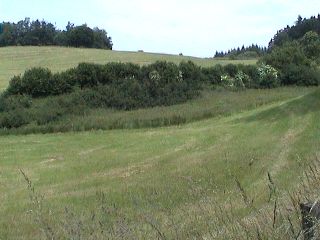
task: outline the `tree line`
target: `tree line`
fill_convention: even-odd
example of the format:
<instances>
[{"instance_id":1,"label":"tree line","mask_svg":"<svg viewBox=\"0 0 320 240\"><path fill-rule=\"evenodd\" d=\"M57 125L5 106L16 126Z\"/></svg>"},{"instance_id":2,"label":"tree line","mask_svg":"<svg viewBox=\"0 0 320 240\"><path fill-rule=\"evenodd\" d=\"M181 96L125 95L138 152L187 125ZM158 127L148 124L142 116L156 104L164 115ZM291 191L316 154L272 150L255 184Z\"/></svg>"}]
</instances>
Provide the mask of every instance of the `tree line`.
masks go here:
<instances>
[{"instance_id":1,"label":"tree line","mask_svg":"<svg viewBox=\"0 0 320 240\"><path fill-rule=\"evenodd\" d=\"M262 56L266 54L268 50L266 47L258 46L257 44L253 44L250 46L245 47L244 45L240 48L241 47L231 49L227 51L216 51L214 58L221 58L226 57L230 59L240 59L257 58Z\"/></svg>"},{"instance_id":2,"label":"tree line","mask_svg":"<svg viewBox=\"0 0 320 240\"><path fill-rule=\"evenodd\" d=\"M287 25L286 27L282 29L277 31L277 32L274 36L269 43L269 49L270 49L276 46L280 46L289 41L297 40L301 38L308 32L312 31L318 33L316 34L320 34L320 14L317 15L319 16L312 16L309 18L303 18L299 15L294 25L292 26Z\"/></svg>"},{"instance_id":3,"label":"tree line","mask_svg":"<svg viewBox=\"0 0 320 240\"><path fill-rule=\"evenodd\" d=\"M60 30L53 24L44 20L39 20L31 21L30 18L26 18L16 23L12 22L2 22L0 25L0 47L9 46L49 46L53 45L58 46L83 47L89 48L112 49L113 45L111 37L108 36L106 30L96 27L92 29L85 24L77 26L69 22L64 30Z\"/></svg>"},{"instance_id":4,"label":"tree line","mask_svg":"<svg viewBox=\"0 0 320 240\"><path fill-rule=\"evenodd\" d=\"M261 60L267 64L271 65L277 69L284 85L319 85L319 80L320 74L319 70L320 58L320 15L317 17L313 16L307 19L299 16L295 24L291 27L288 26L276 33L269 45L269 53L264 56Z\"/></svg>"}]
</instances>

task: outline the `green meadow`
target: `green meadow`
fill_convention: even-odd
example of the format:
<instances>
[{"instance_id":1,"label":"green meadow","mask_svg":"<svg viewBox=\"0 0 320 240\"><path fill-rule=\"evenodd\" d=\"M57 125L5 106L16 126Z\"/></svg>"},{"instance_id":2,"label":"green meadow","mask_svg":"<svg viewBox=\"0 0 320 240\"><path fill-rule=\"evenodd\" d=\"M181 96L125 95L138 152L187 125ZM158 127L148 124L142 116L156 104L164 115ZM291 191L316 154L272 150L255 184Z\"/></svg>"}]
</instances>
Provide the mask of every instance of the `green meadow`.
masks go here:
<instances>
[{"instance_id":1,"label":"green meadow","mask_svg":"<svg viewBox=\"0 0 320 240\"><path fill-rule=\"evenodd\" d=\"M318 196L310 194L309 189L319 189L320 166L314 164L320 156L320 90L315 87L283 87L272 89L249 89L241 91L231 91L211 86L201 92L199 97L182 104L125 111L98 108L87 110L84 115L67 115L50 125L37 126L30 124L18 129L0 130L0 240L9 239L289 239L299 234L301 220L298 205L301 201ZM255 64L256 60L235 61L137 52L124 52L89 49L78 49L55 47L0 47L0 89L5 89L11 77L35 66L47 67L56 73L75 66L80 62L106 63L111 62L131 62L143 65L162 60L177 63L190 60L201 66L232 63ZM34 105L41 108L42 99L34 99Z\"/></svg>"},{"instance_id":2,"label":"green meadow","mask_svg":"<svg viewBox=\"0 0 320 240\"><path fill-rule=\"evenodd\" d=\"M273 101L263 104L258 104L260 92L256 90L257 98L247 98L247 104L257 102L255 107L251 106L249 110L240 106L227 114L214 116L207 119L176 126L153 128L90 131L53 134L9 135L0 137L0 192L0 239L225 239L228 234L228 225L232 226L237 219L252 219L259 211L273 206L273 202L269 202L268 172L276 186L279 197L296 188L303 171L319 154L320 132L320 93L318 89L311 88L298 90L291 88L281 90L292 93L280 99L275 93L280 90L269 90L268 97L276 96ZM216 210L232 209L232 218L226 222ZM20 170L26 175L26 180Z\"/></svg>"}]
</instances>

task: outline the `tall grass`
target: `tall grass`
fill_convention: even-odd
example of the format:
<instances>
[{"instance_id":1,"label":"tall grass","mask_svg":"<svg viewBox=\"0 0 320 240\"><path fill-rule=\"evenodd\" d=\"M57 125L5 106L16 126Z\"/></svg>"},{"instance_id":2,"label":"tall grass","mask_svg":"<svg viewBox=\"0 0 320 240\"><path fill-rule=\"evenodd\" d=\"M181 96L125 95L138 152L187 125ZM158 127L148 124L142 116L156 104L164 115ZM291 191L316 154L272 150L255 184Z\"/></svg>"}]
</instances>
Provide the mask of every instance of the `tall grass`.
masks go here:
<instances>
[{"instance_id":1,"label":"tall grass","mask_svg":"<svg viewBox=\"0 0 320 240\"><path fill-rule=\"evenodd\" d=\"M312 92L316 88L288 87L273 89L249 89L244 91L234 92L223 89L207 90L202 92L202 95L198 98L185 103L171 106L158 107L128 111L122 111L110 109L86 109L85 107L75 112L83 112L80 114L69 114L54 121L46 123L48 116L55 119L57 114L60 110L55 108L53 104L51 109L46 107L46 114L42 117L46 118L40 123L32 123L26 126L15 129L0 129L0 135L11 134L48 133L59 132L97 130L124 129L130 129L162 127L174 125L180 125L196 121L210 118L227 116L239 112L257 108L264 105L287 100ZM43 112L43 106L46 100L39 100L35 103L35 109L39 109ZM54 102L54 97L48 100Z\"/></svg>"},{"instance_id":2,"label":"tall grass","mask_svg":"<svg viewBox=\"0 0 320 240\"><path fill-rule=\"evenodd\" d=\"M192 199L201 199L192 205L182 205L177 209L163 208L155 202L150 202L146 211L145 203L137 201L128 193L126 197L132 201L135 207L135 215L129 215L122 209L118 207L116 202L111 203L107 200L108 195L102 192L98 192L93 200L95 205L94 210L79 212L69 208L49 210L43 210L43 198L34 188L33 184L23 171L21 172L28 186L32 208L31 215L39 235L39 239L142 239L268 239L272 240L289 239L304 239L304 232L301 225L302 219L300 208L300 203L318 200L320 187L320 160L317 155L315 160L309 164L305 171L299 177L300 183L294 187L292 191L282 192L278 191L276 184L269 172L265 179L265 186L269 188L269 197L267 193L259 207L254 204L255 198L251 196L241 184L239 180L235 178L234 189L236 194L232 197L226 193L220 197L223 201L208 196L216 186L212 183L205 188L192 179L185 179L188 185L188 197ZM317 234L320 229L320 221L315 219L313 231ZM63 216L55 214L63 211ZM315 235L313 239L318 239L319 235Z\"/></svg>"},{"instance_id":3,"label":"tall grass","mask_svg":"<svg viewBox=\"0 0 320 240\"><path fill-rule=\"evenodd\" d=\"M316 195L305 193L303 189L310 190L312 185L308 185L314 177L308 171L308 177L302 177L302 171L309 167L315 156L319 158L320 131L319 118L320 110L319 91L299 98L277 102L273 104L227 117L213 118L184 125L153 129L98 131L75 133L14 136L1 136L0 141L0 189L1 193L0 198L0 236L5 239L46 239L53 231L55 239L188 239L257 239L280 238L287 233L294 237L299 233L300 221L299 209L295 210L297 203L304 202L303 198L299 199L300 186L303 178L306 186L301 185L301 196L308 197L310 201L316 200ZM17 169L22 169L34 187L37 198L30 198L25 186L26 180ZM37 207L38 202L31 199L40 199L42 207Z\"/></svg>"}]
</instances>

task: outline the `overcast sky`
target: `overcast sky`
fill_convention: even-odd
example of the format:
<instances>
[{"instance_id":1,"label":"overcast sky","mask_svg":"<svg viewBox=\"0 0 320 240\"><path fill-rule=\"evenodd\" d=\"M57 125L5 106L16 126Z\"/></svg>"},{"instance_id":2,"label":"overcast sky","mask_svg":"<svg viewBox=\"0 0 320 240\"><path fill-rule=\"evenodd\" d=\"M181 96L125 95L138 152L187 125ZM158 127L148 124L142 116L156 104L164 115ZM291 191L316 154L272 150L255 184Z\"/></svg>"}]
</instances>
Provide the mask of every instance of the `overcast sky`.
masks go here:
<instances>
[{"instance_id":1,"label":"overcast sky","mask_svg":"<svg viewBox=\"0 0 320 240\"><path fill-rule=\"evenodd\" d=\"M64 29L68 21L78 24L87 23L91 28L96 26L106 29L113 40L115 50L124 50L133 51L142 50L150 52L156 52L177 54L181 52L185 55L205 57L212 57L215 52L253 43L266 46L271 38L277 30L294 23L299 14L303 17L320 14L320 0L183 0L92 0L88 1L80 0L54 0L50 1L38 0L0 0L0 21L17 21L29 16L32 20L39 19L44 19L56 24L58 28Z\"/></svg>"}]
</instances>

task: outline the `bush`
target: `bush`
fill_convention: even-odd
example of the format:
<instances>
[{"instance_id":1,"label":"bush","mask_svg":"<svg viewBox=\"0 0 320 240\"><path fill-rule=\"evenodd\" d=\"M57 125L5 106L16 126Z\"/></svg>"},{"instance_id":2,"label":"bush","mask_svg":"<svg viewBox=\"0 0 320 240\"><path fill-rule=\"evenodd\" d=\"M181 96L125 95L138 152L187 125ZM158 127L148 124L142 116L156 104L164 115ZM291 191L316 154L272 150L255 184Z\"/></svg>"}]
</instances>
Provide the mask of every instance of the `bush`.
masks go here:
<instances>
[{"instance_id":1,"label":"bush","mask_svg":"<svg viewBox=\"0 0 320 240\"><path fill-rule=\"evenodd\" d=\"M30 122L30 118L29 114L25 109L21 108L16 108L18 109L11 110L7 112L0 114L0 128L10 128L8 129L14 128L18 128L29 123Z\"/></svg>"},{"instance_id":2,"label":"bush","mask_svg":"<svg viewBox=\"0 0 320 240\"><path fill-rule=\"evenodd\" d=\"M218 64L212 67L202 69L202 73L204 77L203 77L205 81L210 83L213 84L220 84L221 82L221 77L224 73L224 69L223 69L222 65Z\"/></svg>"},{"instance_id":3,"label":"bush","mask_svg":"<svg viewBox=\"0 0 320 240\"><path fill-rule=\"evenodd\" d=\"M181 102L191 98L195 96L200 88L201 74L200 69L196 67L193 63L182 63L178 66L172 63L164 62L157 62L155 63L141 68L141 78L143 82L143 88L146 90L147 96L150 102L149 106L162 105L168 105Z\"/></svg>"},{"instance_id":4,"label":"bush","mask_svg":"<svg viewBox=\"0 0 320 240\"><path fill-rule=\"evenodd\" d=\"M53 99L48 99L41 107L37 108L35 112L33 112L33 120L39 125L43 125L57 120L63 115L66 113L67 113L65 108L64 108L56 101L51 100Z\"/></svg>"},{"instance_id":5,"label":"bush","mask_svg":"<svg viewBox=\"0 0 320 240\"><path fill-rule=\"evenodd\" d=\"M24 95L14 95L6 97L4 96L0 97L0 112L9 111L21 108L30 108L32 104L32 99L30 96Z\"/></svg>"},{"instance_id":6,"label":"bush","mask_svg":"<svg viewBox=\"0 0 320 240\"><path fill-rule=\"evenodd\" d=\"M244 73L241 71L239 71L236 75L234 79L234 85L237 90L245 89L246 86L245 83L247 84L251 81L250 80L249 76Z\"/></svg>"},{"instance_id":7,"label":"bush","mask_svg":"<svg viewBox=\"0 0 320 240\"><path fill-rule=\"evenodd\" d=\"M247 75L249 79L246 81L244 81L246 88L259 88L260 86L260 80L258 68L256 65L239 65L239 69L245 74Z\"/></svg>"},{"instance_id":8,"label":"bush","mask_svg":"<svg viewBox=\"0 0 320 240\"><path fill-rule=\"evenodd\" d=\"M237 65L231 64L227 64L229 65L224 66L224 72L230 76L233 77L235 77L239 70Z\"/></svg>"},{"instance_id":9,"label":"bush","mask_svg":"<svg viewBox=\"0 0 320 240\"><path fill-rule=\"evenodd\" d=\"M76 77L77 80L81 88L97 86L99 82L101 72L101 68L100 65L93 64L91 63L80 63L76 69L75 71Z\"/></svg>"},{"instance_id":10,"label":"bush","mask_svg":"<svg viewBox=\"0 0 320 240\"><path fill-rule=\"evenodd\" d=\"M286 68L282 70L281 79L284 85L292 85L311 86L318 86L320 83L320 72L314 67L310 67L302 65L289 64Z\"/></svg>"},{"instance_id":11,"label":"bush","mask_svg":"<svg viewBox=\"0 0 320 240\"><path fill-rule=\"evenodd\" d=\"M26 71L23 76L21 80L21 90L20 94L25 94L30 95L33 97L41 97L50 95L52 90L51 87L52 74L50 70L45 68L33 68L31 69Z\"/></svg>"},{"instance_id":12,"label":"bush","mask_svg":"<svg viewBox=\"0 0 320 240\"><path fill-rule=\"evenodd\" d=\"M280 83L278 76L278 72L276 69L269 65L262 64L258 69L259 75L259 83L260 87L265 88L272 88L277 87L281 84Z\"/></svg>"},{"instance_id":13,"label":"bush","mask_svg":"<svg viewBox=\"0 0 320 240\"><path fill-rule=\"evenodd\" d=\"M20 94L24 93L22 91L22 81L21 76L15 76L10 80L9 85L4 94L7 95L13 95Z\"/></svg>"},{"instance_id":14,"label":"bush","mask_svg":"<svg viewBox=\"0 0 320 240\"><path fill-rule=\"evenodd\" d=\"M190 61L186 62L181 62L179 65L179 69L182 75L181 78L182 76L183 80L188 82L191 84L197 84L201 78L201 68Z\"/></svg>"},{"instance_id":15,"label":"bush","mask_svg":"<svg viewBox=\"0 0 320 240\"><path fill-rule=\"evenodd\" d=\"M233 90L235 87L234 80L235 79L230 76L226 74L224 75L222 75L221 78L221 82L224 87L228 89Z\"/></svg>"},{"instance_id":16,"label":"bush","mask_svg":"<svg viewBox=\"0 0 320 240\"><path fill-rule=\"evenodd\" d=\"M319 72L313 61L312 56L307 57L307 52L306 47L308 47L307 43L301 45L296 41L291 41L293 42L288 42L279 47L274 47L271 53L267 54L262 60L262 61L276 68L279 72L280 80L283 85L303 85L307 86L319 84ZM307 41L307 39L302 39L301 42ZM311 39L312 34L309 36ZM312 43L310 47L313 47Z\"/></svg>"},{"instance_id":17,"label":"bush","mask_svg":"<svg viewBox=\"0 0 320 240\"><path fill-rule=\"evenodd\" d=\"M53 75L51 80L50 83L50 95L59 95L71 92L74 85L75 85L73 80L71 77L71 75L68 75L72 72L68 71L70 72L57 73Z\"/></svg>"},{"instance_id":18,"label":"bush","mask_svg":"<svg viewBox=\"0 0 320 240\"><path fill-rule=\"evenodd\" d=\"M131 79L136 79L140 77L140 66L135 64L129 63L109 63L101 67L101 79L99 79L99 83L104 84L111 84L123 79L128 79L133 78Z\"/></svg>"}]
</instances>

